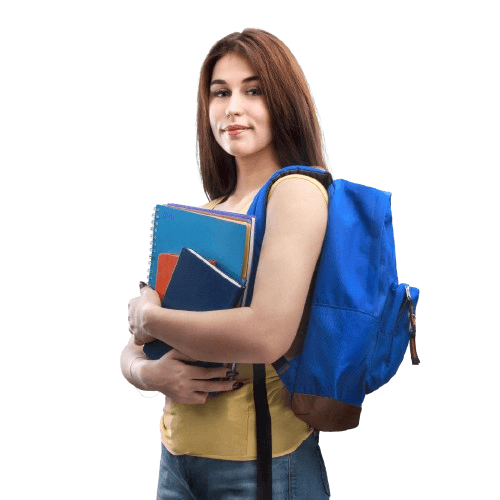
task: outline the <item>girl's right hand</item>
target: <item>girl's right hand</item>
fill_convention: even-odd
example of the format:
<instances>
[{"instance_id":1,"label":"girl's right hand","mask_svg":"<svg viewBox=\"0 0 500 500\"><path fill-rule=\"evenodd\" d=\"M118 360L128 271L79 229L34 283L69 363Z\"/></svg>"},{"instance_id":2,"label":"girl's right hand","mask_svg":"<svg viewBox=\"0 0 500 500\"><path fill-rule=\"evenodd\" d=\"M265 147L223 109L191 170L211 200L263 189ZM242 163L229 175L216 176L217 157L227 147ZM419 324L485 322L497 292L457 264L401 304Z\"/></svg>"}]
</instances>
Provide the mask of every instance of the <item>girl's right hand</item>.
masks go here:
<instances>
[{"instance_id":1,"label":"girl's right hand","mask_svg":"<svg viewBox=\"0 0 500 500\"><path fill-rule=\"evenodd\" d=\"M182 360L197 361L175 349L171 350L159 359L145 363L142 369L142 376L150 389L161 392L175 403L180 404L204 404L210 392L232 391L235 380L229 380L226 374L230 369L230 365L224 367L208 368L186 364ZM209 380L220 377L225 380Z\"/></svg>"}]
</instances>

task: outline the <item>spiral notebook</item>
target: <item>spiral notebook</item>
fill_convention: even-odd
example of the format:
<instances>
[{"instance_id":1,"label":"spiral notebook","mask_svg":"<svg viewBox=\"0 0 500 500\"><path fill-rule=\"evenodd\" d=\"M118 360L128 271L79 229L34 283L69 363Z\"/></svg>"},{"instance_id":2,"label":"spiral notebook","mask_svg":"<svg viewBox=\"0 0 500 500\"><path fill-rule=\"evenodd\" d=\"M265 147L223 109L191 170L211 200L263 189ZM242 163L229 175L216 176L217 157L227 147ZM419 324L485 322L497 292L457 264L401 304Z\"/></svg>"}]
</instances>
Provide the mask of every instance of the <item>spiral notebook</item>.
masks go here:
<instances>
[{"instance_id":1,"label":"spiral notebook","mask_svg":"<svg viewBox=\"0 0 500 500\"><path fill-rule=\"evenodd\" d=\"M183 247L190 248L197 252L208 260L214 260L217 266L232 278L240 282L245 282L250 273L253 255L253 240L255 216L200 208L184 205L168 204L156 206L153 218L150 251L150 265L148 271L148 284L155 289L159 254L164 253L179 255ZM244 292L243 301L247 297Z\"/></svg>"}]
</instances>

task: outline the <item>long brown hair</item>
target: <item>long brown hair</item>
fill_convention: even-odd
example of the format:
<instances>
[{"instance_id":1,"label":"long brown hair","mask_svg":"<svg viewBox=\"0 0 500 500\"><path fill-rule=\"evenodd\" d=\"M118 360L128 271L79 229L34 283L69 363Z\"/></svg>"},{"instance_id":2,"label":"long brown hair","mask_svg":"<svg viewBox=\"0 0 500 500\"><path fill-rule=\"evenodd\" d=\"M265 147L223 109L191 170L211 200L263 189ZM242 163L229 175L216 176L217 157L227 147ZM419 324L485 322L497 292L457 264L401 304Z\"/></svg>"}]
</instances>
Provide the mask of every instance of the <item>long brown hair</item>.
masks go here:
<instances>
[{"instance_id":1,"label":"long brown hair","mask_svg":"<svg viewBox=\"0 0 500 500\"><path fill-rule=\"evenodd\" d=\"M216 141L211 129L209 118L209 106L210 84L214 66L221 57L232 52L243 55L256 70L270 115L273 134L273 144L281 168L291 165L302 165L318 167L328 171L324 158L322 136L316 113L315 106L305 77L297 61L286 45L275 36L263 30L247 28L241 32L235 32L219 40L211 49L202 66L199 83L197 121L197 136L198 160L204 189L210 200L231 194L236 186L236 166L234 157L226 152Z\"/></svg>"}]
</instances>

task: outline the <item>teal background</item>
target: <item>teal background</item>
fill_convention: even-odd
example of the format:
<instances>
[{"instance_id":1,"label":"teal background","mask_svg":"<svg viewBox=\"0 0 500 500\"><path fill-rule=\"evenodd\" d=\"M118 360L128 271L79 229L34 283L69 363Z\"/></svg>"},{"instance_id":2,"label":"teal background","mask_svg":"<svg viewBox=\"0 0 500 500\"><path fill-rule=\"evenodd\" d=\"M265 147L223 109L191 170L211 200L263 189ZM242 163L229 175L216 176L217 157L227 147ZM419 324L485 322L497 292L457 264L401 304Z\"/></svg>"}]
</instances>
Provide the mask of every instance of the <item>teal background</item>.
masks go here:
<instances>
[{"instance_id":1,"label":"teal background","mask_svg":"<svg viewBox=\"0 0 500 500\"><path fill-rule=\"evenodd\" d=\"M395 379L365 399L359 429L341 433L321 433L321 447L335 498L367 498L383 495L385 500L451 498L492 498L499 487L495 481L498 466L491 451L499 448L498 369L499 336L496 321L498 286L498 185L500 121L499 16L497 3L491 0L351 1L268 2L167 2L163 0L20 0L0 3L0 142L1 302L2 360L0 368L3 402L0 430L4 468L0 497L12 500L43 496L57 499L119 498L123 500L155 498L160 456L159 421L165 401L160 395L136 391L120 374L120 354L129 339L127 305L139 292L139 282L147 279L151 215L155 204L176 203L200 206L207 202L196 162L196 104L199 70L211 46L224 35L250 27L262 28L277 36L288 46L303 69L316 104L333 177L390 191L399 279L421 289L417 322L418 367L405 358Z\"/></svg>"}]
</instances>

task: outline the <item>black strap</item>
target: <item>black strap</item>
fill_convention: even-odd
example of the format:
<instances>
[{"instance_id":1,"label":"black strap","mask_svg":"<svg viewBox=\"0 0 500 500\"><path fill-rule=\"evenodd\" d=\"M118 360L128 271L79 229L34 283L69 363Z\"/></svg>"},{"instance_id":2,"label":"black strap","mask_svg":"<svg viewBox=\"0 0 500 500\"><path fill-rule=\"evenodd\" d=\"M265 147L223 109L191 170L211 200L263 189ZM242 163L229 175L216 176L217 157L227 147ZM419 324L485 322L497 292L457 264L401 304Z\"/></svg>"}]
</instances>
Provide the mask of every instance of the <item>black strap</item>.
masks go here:
<instances>
[{"instance_id":1,"label":"black strap","mask_svg":"<svg viewBox=\"0 0 500 500\"><path fill-rule=\"evenodd\" d=\"M257 500L272 500L272 442L271 419L267 397L266 382L266 372L264 364L253 364L253 377L254 401L256 413L257 460Z\"/></svg>"}]
</instances>

